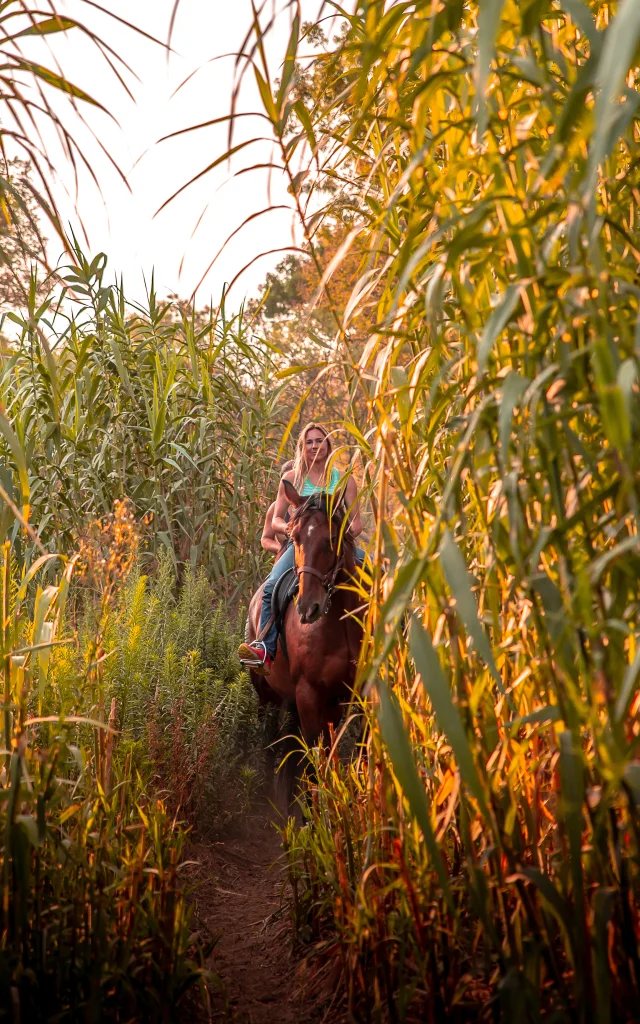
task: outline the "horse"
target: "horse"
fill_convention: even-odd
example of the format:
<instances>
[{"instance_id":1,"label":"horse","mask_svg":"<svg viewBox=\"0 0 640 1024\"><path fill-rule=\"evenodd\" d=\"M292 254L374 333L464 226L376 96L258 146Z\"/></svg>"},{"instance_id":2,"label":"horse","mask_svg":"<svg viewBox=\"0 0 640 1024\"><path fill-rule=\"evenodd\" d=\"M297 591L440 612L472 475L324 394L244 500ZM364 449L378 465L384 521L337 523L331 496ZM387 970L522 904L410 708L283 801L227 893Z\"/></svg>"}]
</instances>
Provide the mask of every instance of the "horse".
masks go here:
<instances>
[{"instance_id":1,"label":"horse","mask_svg":"<svg viewBox=\"0 0 640 1024\"><path fill-rule=\"evenodd\" d=\"M362 637L362 626L357 616L358 595L346 585L355 573L354 543L344 525L344 507L325 491L306 497L301 496L290 482L284 481L287 497L293 509L290 536L294 545L295 567L299 587L297 598L287 608L283 622L284 646L280 640L270 674L265 678L249 673L262 705L273 704L291 712L306 744L310 746L328 742L330 725L337 726L354 685ZM253 596L249 609L247 636L249 641L257 637L262 589ZM289 797L293 786L296 761L289 755L281 786L289 786Z\"/></svg>"}]
</instances>

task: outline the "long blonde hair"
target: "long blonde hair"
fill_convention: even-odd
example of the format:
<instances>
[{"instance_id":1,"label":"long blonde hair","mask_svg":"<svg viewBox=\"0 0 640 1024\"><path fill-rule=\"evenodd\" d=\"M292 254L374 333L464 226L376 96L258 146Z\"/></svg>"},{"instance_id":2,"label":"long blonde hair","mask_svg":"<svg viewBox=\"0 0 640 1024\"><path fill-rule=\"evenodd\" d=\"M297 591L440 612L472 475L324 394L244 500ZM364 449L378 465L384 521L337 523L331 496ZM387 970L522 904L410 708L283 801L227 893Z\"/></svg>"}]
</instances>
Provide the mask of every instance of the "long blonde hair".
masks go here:
<instances>
[{"instance_id":1,"label":"long blonde hair","mask_svg":"<svg viewBox=\"0 0 640 1024\"><path fill-rule=\"evenodd\" d=\"M306 461L305 443L308 432L313 429L317 429L324 435L328 448L328 458L330 458L332 451L332 444L328 430L322 424L315 422L309 422L302 428L297 441L293 465L294 469L294 487L299 491L303 485L309 467Z\"/></svg>"}]
</instances>

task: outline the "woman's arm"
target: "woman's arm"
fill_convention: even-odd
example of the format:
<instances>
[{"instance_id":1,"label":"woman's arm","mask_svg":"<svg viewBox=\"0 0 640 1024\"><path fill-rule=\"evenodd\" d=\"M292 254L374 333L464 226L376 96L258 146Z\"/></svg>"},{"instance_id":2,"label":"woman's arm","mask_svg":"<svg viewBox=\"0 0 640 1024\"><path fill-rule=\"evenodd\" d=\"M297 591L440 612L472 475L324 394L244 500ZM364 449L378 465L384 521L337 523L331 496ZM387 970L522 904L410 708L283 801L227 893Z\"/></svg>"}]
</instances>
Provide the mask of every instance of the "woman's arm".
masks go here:
<instances>
[{"instance_id":1,"label":"woman's arm","mask_svg":"<svg viewBox=\"0 0 640 1024\"><path fill-rule=\"evenodd\" d=\"M345 503L348 513L349 532L354 539L361 534L363 530L363 525L361 519L359 506L357 486L354 478L350 477L347 483L345 491Z\"/></svg>"},{"instance_id":2,"label":"woman's arm","mask_svg":"<svg viewBox=\"0 0 640 1024\"><path fill-rule=\"evenodd\" d=\"M261 541L261 545L263 549L272 553L277 554L280 548L280 545L277 540L273 528L273 518L275 503L274 501L269 508L265 520Z\"/></svg>"},{"instance_id":3,"label":"woman's arm","mask_svg":"<svg viewBox=\"0 0 640 1024\"><path fill-rule=\"evenodd\" d=\"M289 504L284 487L283 480L293 482L293 472L291 471L283 475L280 481L278 493L275 504L272 521L272 528L275 536L281 534L289 537L289 527L284 518Z\"/></svg>"}]
</instances>

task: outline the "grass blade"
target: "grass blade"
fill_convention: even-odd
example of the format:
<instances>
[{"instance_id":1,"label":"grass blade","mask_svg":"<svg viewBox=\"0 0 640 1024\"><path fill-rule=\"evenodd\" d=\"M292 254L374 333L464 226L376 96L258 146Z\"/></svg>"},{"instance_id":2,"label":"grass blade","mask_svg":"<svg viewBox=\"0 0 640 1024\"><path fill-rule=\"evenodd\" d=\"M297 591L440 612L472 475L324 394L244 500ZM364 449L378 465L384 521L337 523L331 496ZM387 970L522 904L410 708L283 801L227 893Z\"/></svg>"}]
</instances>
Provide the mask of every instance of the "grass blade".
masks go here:
<instances>
[{"instance_id":1,"label":"grass blade","mask_svg":"<svg viewBox=\"0 0 640 1024\"><path fill-rule=\"evenodd\" d=\"M431 639L417 617L414 616L411 623L410 640L410 649L424 686L430 698L439 725L453 749L462 779L478 803L485 818L490 818L484 790L468 742L459 712L452 699L449 685L445 677Z\"/></svg>"},{"instance_id":2,"label":"grass blade","mask_svg":"<svg viewBox=\"0 0 640 1024\"><path fill-rule=\"evenodd\" d=\"M479 619L475 597L472 592L472 578L468 571L463 557L450 531L446 529L440 547L440 560L448 583L456 602L456 607L467 631L472 638L475 649L487 664L500 691L504 695L504 688L495 661L489 640Z\"/></svg>"},{"instance_id":3,"label":"grass blade","mask_svg":"<svg viewBox=\"0 0 640 1024\"><path fill-rule=\"evenodd\" d=\"M379 681L378 688L380 702L378 717L381 733L389 754L397 781L409 804L411 811L421 830L446 900L453 911L453 906L451 890L443 859L437 845L431 822L431 812L424 783L418 772L410 740L403 718L398 700L385 683Z\"/></svg>"}]
</instances>

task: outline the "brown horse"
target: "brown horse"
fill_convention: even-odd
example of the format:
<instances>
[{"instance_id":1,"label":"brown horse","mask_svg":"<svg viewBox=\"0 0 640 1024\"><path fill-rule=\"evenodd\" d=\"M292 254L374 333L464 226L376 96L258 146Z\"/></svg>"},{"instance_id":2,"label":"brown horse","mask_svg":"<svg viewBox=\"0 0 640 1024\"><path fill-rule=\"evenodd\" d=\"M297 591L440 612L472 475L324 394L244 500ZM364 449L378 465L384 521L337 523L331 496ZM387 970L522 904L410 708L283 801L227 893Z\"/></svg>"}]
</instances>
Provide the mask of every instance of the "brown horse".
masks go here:
<instances>
[{"instance_id":1,"label":"brown horse","mask_svg":"<svg viewBox=\"0 0 640 1024\"><path fill-rule=\"evenodd\" d=\"M328 740L328 726L338 724L354 683L362 636L362 626L355 613L358 602L357 593L340 584L347 584L355 571L354 547L348 531L343 530L344 510L341 504L325 493L314 494L309 499L299 495L293 485L284 481L287 497L293 507L291 530L299 588L297 599L286 611L283 628L287 654L280 643L270 672L266 679L250 673L262 703L273 703L296 710L304 740L311 746ZM247 633L249 641L257 636L262 589L253 598L250 607Z\"/></svg>"}]
</instances>

